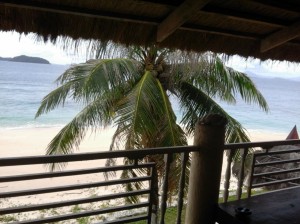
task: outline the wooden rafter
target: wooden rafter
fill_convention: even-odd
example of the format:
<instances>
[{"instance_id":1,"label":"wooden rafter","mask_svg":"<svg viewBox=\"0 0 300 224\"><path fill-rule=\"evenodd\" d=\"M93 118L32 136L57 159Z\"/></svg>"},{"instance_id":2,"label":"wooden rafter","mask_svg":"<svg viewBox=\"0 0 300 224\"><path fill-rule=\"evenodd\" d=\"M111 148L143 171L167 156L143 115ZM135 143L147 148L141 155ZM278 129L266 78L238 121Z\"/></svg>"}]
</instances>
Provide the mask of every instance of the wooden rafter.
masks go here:
<instances>
[{"instance_id":1,"label":"wooden rafter","mask_svg":"<svg viewBox=\"0 0 300 224\"><path fill-rule=\"evenodd\" d=\"M299 13L300 10L299 5L295 4L293 4L293 1L288 2L284 1L265 0L250 0L253 2L258 5L262 5L266 7L273 8L273 9L276 8L279 10L284 11L287 13L292 13L292 12L300 14ZM295 3L298 1L294 1Z\"/></svg>"},{"instance_id":2,"label":"wooden rafter","mask_svg":"<svg viewBox=\"0 0 300 224\"><path fill-rule=\"evenodd\" d=\"M260 48L261 52L265 52L280 45L300 36L300 21L297 22L290 26L282 29L268 36L261 41L261 45Z\"/></svg>"},{"instance_id":3,"label":"wooden rafter","mask_svg":"<svg viewBox=\"0 0 300 224\"><path fill-rule=\"evenodd\" d=\"M214 16L215 17L224 19L229 18L233 20L244 22L249 22L255 24L270 26L278 28L284 28L288 25L283 21L279 19L271 18L269 17L256 14L247 13L243 12L243 13L236 11L238 10L227 9L216 6L211 6L207 5L199 14Z\"/></svg>"},{"instance_id":4,"label":"wooden rafter","mask_svg":"<svg viewBox=\"0 0 300 224\"><path fill-rule=\"evenodd\" d=\"M3 5L7 7L11 7L15 8L35 10L40 11L57 13L62 14L74 15L78 16L94 18L97 18L113 20L129 22L154 25L160 24L158 22L152 19L143 17L125 14L116 13L84 8L76 7L65 6L56 4L52 4L40 2L17 0L0 0L0 6Z\"/></svg>"},{"instance_id":5,"label":"wooden rafter","mask_svg":"<svg viewBox=\"0 0 300 224\"><path fill-rule=\"evenodd\" d=\"M158 26L157 33L157 42L161 42L174 32L174 31L187 21L192 15L212 0L186 0L178 7Z\"/></svg>"}]
</instances>

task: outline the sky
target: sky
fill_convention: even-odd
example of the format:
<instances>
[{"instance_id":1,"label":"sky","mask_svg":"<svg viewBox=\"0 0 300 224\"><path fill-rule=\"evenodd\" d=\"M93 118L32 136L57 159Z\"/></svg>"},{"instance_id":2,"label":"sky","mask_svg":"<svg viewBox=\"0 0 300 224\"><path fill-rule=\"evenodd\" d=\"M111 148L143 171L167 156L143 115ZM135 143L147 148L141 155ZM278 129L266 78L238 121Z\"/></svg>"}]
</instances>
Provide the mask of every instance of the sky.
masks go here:
<instances>
[{"instance_id":1,"label":"sky","mask_svg":"<svg viewBox=\"0 0 300 224\"><path fill-rule=\"evenodd\" d=\"M37 42L32 34L26 35L21 35L15 32L0 32L0 57L13 57L21 55L25 55L35 57L40 57L44 58L49 61L53 64L70 64L84 62L85 60L85 54L83 53L72 54L71 52L67 52L62 49L62 46L54 45L50 43ZM259 76L270 77L293 78L300 79L300 64L296 64L284 62L267 61L263 63L256 59L249 59L247 60L238 56L233 56L226 62L227 66L233 67L235 69L241 72L249 72L249 74L254 74Z\"/></svg>"},{"instance_id":2,"label":"sky","mask_svg":"<svg viewBox=\"0 0 300 224\"><path fill-rule=\"evenodd\" d=\"M263 62L257 59L246 59L238 56L234 56L227 62L227 66L232 67L238 71L247 73L249 76L254 75L266 77L270 77L289 78L300 80L300 64L294 63L285 62L273 61L270 60Z\"/></svg>"},{"instance_id":3,"label":"sky","mask_svg":"<svg viewBox=\"0 0 300 224\"><path fill-rule=\"evenodd\" d=\"M71 52L67 52L63 50L61 46L56 46L49 42L45 43L40 41L36 41L34 35L30 34L26 36L25 35L21 35L15 32L0 32L0 57L13 57L21 55L25 55L35 57L41 57L47 60L52 64L68 64L84 62L86 57L83 55L79 55L71 54Z\"/></svg>"}]
</instances>

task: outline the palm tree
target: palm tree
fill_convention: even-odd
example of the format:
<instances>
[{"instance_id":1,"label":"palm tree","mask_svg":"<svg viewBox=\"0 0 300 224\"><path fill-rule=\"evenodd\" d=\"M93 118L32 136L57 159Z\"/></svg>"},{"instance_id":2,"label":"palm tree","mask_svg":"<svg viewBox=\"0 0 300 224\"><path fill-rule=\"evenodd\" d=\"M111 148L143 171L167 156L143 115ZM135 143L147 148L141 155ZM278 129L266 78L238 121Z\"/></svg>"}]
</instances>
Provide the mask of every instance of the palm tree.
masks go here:
<instances>
[{"instance_id":1,"label":"palm tree","mask_svg":"<svg viewBox=\"0 0 300 224\"><path fill-rule=\"evenodd\" d=\"M84 105L83 109L60 131L48 145L47 150L47 155L68 154L78 147L90 127L94 132L100 127L105 127L113 124L116 128L111 145L110 150L123 149L128 150L152 147L177 146L187 145L187 136L193 134L195 122L198 118L210 113L217 113L225 116L228 120L226 131L226 142L237 142L250 141L242 125L228 114L216 101L217 100L235 104L238 95L248 103L254 103L267 112L268 107L264 97L256 88L253 82L244 74L227 67L216 54L187 52L165 49L160 49L156 46L146 47L120 47L109 43L105 45L97 45L96 56L101 59L93 60L73 66L66 71L56 80L59 87L44 97L36 114L37 117L65 104L66 100L70 98ZM183 117L177 120L173 105L175 101L178 105ZM126 177L136 175L135 173L125 173ZM154 156L150 158L150 160L157 160Z\"/></svg>"}]
</instances>

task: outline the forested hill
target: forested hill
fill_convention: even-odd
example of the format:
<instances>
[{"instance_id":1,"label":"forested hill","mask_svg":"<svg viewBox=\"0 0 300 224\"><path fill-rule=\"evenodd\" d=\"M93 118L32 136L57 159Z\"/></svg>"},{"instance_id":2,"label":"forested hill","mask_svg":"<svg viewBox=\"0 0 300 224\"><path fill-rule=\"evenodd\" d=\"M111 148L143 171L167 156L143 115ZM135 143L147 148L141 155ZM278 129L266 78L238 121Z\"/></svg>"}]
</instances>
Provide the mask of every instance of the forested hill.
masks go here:
<instances>
[{"instance_id":1,"label":"forested hill","mask_svg":"<svg viewBox=\"0 0 300 224\"><path fill-rule=\"evenodd\" d=\"M46 64L50 64L51 63L47 60L42 58L36 57L32 57L24 55L20 55L22 56L18 56L11 58L0 57L0 61L6 61L17 62L34 63Z\"/></svg>"}]
</instances>

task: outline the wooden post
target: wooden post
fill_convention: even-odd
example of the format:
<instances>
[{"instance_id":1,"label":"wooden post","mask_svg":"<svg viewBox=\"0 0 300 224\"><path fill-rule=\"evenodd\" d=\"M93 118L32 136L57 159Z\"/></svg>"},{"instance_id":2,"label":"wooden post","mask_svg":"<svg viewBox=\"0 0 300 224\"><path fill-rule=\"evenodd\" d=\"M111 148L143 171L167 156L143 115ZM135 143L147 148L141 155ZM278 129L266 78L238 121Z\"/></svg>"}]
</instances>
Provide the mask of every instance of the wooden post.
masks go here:
<instances>
[{"instance_id":1,"label":"wooden post","mask_svg":"<svg viewBox=\"0 0 300 224\"><path fill-rule=\"evenodd\" d=\"M157 172L156 165L154 165L151 170L151 175L152 177L150 183L150 187L151 191L149 201L151 207L149 207L148 214L148 224L157 224L158 222L158 207L159 201L158 188L158 176Z\"/></svg>"},{"instance_id":2,"label":"wooden post","mask_svg":"<svg viewBox=\"0 0 300 224\"><path fill-rule=\"evenodd\" d=\"M192 156L190 176L189 179L188 200L187 205L185 223L188 224L211 224L215 223L214 210L218 202L219 194L219 189L222 166L225 131L226 119L219 115L213 114L205 117L197 122L195 129L194 144L195 146L199 146L199 152L193 152Z\"/></svg>"},{"instance_id":3,"label":"wooden post","mask_svg":"<svg viewBox=\"0 0 300 224\"><path fill-rule=\"evenodd\" d=\"M230 151L229 149L229 152L227 156L227 164L225 174L224 190L223 195L223 202L225 202L225 204L228 200L229 194L230 181L231 173L231 167L233 156L235 152L232 148Z\"/></svg>"}]
</instances>

